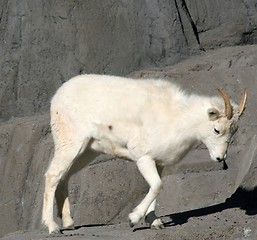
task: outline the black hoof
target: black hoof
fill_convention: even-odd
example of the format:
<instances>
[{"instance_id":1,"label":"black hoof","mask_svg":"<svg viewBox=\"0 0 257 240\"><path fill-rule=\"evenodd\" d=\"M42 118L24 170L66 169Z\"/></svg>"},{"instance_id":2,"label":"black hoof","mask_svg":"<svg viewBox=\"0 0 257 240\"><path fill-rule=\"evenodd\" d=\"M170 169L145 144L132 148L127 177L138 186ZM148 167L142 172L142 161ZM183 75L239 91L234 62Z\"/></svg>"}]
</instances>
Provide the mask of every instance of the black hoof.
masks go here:
<instances>
[{"instance_id":1,"label":"black hoof","mask_svg":"<svg viewBox=\"0 0 257 240\"><path fill-rule=\"evenodd\" d=\"M64 227L63 228L62 230L76 230L75 225L70 225L72 226Z\"/></svg>"},{"instance_id":2,"label":"black hoof","mask_svg":"<svg viewBox=\"0 0 257 240\"><path fill-rule=\"evenodd\" d=\"M164 224L162 224L155 226L151 225L151 229L159 230L164 229L165 229L165 228Z\"/></svg>"},{"instance_id":3,"label":"black hoof","mask_svg":"<svg viewBox=\"0 0 257 240\"><path fill-rule=\"evenodd\" d=\"M130 220L129 221L129 225L132 229L134 227L134 223Z\"/></svg>"},{"instance_id":4,"label":"black hoof","mask_svg":"<svg viewBox=\"0 0 257 240\"><path fill-rule=\"evenodd\" d=\"M50 233L51 236L55 235L53 236L58 236L62 235L62 231L60 230L56 230Z\"/></svg>"}]
</instances>

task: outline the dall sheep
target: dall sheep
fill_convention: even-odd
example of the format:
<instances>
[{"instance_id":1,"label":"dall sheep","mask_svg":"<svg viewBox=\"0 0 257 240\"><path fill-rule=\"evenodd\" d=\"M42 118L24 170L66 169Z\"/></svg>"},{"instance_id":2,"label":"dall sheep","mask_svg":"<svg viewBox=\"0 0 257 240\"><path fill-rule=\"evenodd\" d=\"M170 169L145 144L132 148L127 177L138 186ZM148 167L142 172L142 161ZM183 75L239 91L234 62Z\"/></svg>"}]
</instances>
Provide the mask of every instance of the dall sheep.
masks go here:
<instances>
[{"instance_id":1,"label":"dall sheep","mask_svg":"<svg viewBox=\"0 0 257 240\"><path fill-rule=\"evenodd\" d=\"M184 157L197 141L201 141L207 146L212 160L219 162L225 161L230 140L237 128L237 122L245 107L247 92L245 91L239 105L232 103L222 89L218 89L221 96L211 97L185 94L178 86L168 81L149 79L140 80L104 75L81 75L73 78L65 83L58 89L51 102L51 125L55 148L54 156L45 175L45 185L42 221L48 227L49 233L55 233L61 231L53 217L54 198L56 194L58 211L62 217L63 228L72 227L74 223L70 213L70 204L68 198L68 181L70 176L89 163L98 153L106 153L134 161L150 188L148 193L142 201L129 215L129 219L131 226L139 222L144 216L152 228L163 228L163 223L155 214L156 198L162 186L161 174L164 166L178 162ZM87 156L84 162L77 163L76 161L82 154Z\"/></svg>"}]
</instances>

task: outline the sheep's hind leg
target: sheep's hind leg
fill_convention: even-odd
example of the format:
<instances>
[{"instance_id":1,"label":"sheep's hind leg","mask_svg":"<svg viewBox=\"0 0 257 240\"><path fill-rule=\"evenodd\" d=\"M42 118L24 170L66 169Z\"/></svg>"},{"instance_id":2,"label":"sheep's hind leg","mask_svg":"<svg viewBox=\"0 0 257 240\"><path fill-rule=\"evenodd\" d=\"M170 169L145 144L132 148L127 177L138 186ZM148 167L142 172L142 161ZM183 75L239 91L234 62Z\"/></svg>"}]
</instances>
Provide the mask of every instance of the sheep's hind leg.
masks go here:
<instances>
[{"instance_id":1,"label":"sheep's hind leg","mask_svg":"<svg viewBox=\"0 0 257 240\"><path fill-rule=\"evenodd\" d=\"M142 201L129 215L130 226L132 227L137 223L138 223L140 219L144 217L147 211L152 203L156 198L161 188L162 184L162 182L157 170L155 162L150 156L143 156L136 162L139 170L142 175L145 179L149 185L150 187L149 191L145 197Z\"/></svg>"},{"instance_id":2,"label":"sheep's hind leg","mask_svg":"<svg viewBox=\"0 0 257 240\"><path fill-rule=\"evenodd\" d=\"M58 210L58 214L62 219L63 228L68 229L74 229L74 222L72 218L71 217L70 205L68 197L68 183L71 176L81 170L99 155L100 154L96 152L89 149L84 149L86 145L81 152L83 153L75 160L75 161L72 165L64 180L60 181L59 185L57 188L56 193L56 197Z\"/></svg>"},{"instance_id":3,"label":"sheep's hind leg","mask_svg":"<svg viewBox=\"0 0 257 240\"><path fill-rule=\"evenodd\" d=\"M56 150L54 156L48 169L45 175L45 182L44 201L43 206L42 221L48 228L50 234L55 233L59 233L60 229L57 223L54 221L53 214L54 199L56 190L61 180L64 181L66 180L64 178L67 173L71 167L76 157L78 156L82 149L82 144L78 143L64 149L60 149ZM70 218L65 224L66 225L74 224L70 216L70 213L67 207L66 214L65 218ZM67 204L63 206L68 206L68 199L65 201Z\"/></svg>"},{"instance_id":4,"label":"sheep's hind leg","mask_svg":"<svg viewBox=\"0 0 257 240\"><path fill-rule=\"evenodd\" d=\"M68 183L69 179L68 176L65 180L61 180L56 190L56 201L58 209L58 215L62 220L62 224L64 228L69 229L73 229L74 227L74 222L72 218L71 219L70 205L68 197Z\"/></svg>"}]
</instances>

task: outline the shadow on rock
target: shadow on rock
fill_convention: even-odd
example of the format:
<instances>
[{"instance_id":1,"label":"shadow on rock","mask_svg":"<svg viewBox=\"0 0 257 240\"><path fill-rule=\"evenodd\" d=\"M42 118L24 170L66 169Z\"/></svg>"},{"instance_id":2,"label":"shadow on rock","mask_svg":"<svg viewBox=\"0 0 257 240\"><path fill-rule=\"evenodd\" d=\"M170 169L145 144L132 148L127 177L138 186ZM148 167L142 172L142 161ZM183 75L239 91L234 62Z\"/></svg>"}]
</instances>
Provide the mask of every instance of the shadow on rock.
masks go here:
<instances>
[{"instance_id":1,"label":"shadow on rock","mask_svg":"<svg viewBox=\"0 0 257 240\"><path fill-rule=\"evenodd\" d=\"M169 227L178 225L182 225L188 222L189 218L194 217L199 217L221 212L226 209L237 208L244 210L247 215L257 215L257 187L250 191L240 188L237 189L234 194L223 203L218 204L207 207L192 210L183 212L166 215L160 217L166 218L170 218L171 220L164 223L164 227ZM112 225L113 224L90 224L92 225L87 225L75 226L74 229L66 229L62 231L79 230L77 229L92 227L96 227ZM137 228L133 229L133 232L149 229L149 226L142 226Z\"/></svg>"},{"instance_id":2,"label":"shadow on rock","mask_svg":"<svg viewBox=\"0 0 257 240\"><path fill-rule=\"evenodd\" d=\"M61 229L60 233L62 234L66 234L70 232L74 232L73 231L85 228L100 227L108 226L111 224L88 224L86 225L81 225L75 226L68 228Z\"/></svg>"},{"instance_id":3,"label":"shadow on rock","mask_svg":"<svg viewBox=\"0 0 257 240\"><path fill-rule=\"evenodd\" d=\"M234 194L223 203L218 204L203 208L188 211L162 216L164 217L168 217L172 220L171 221L165 223L165 227L173 226L177 225L181 225L187 222L189 218L194 217L207 216L205 215L213 214L218 212L222 212L224 210L234 208L239 208L243 210L245 210L246 215L256 215L257 213L257 186L256 188L250 191L246 190L242 188L238 188Z\"/></svg>"}]
</instances>

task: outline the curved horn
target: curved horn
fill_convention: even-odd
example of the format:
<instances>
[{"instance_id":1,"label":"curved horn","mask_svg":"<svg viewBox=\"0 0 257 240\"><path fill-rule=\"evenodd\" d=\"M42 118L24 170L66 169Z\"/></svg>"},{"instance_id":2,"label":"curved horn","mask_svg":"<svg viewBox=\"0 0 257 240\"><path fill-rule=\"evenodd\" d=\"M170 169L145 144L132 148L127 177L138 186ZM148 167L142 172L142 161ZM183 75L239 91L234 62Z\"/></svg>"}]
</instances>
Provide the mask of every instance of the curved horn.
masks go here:
<instances>
[{"instance_id":1,"label":"curved horn","mask_svg":"<svg viewBox=\"0 0 257 240\"><path fill-rule=\"evenodd\" d=\"M238 108L237 113L239 117L242 113L244 109L246 103L247 95L247 91L245 88L244 93L240 102L238 106Z\"/></svg>"},{"instance_id":2,"label":"curved horn","mask_svg":"<svg viewBox=\"0 0 257 240\"><path fill-rule=\"evenodd\" d=\"M224 99L225 107L225 114L228 119L231 119L233 115L233 109L228 96L227 96L221 88L217 88L217 89L223 98Z\"/></svg>"}]
</instances>

